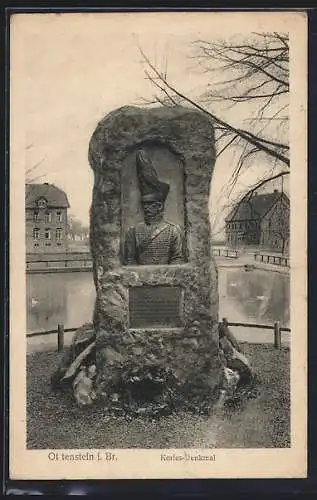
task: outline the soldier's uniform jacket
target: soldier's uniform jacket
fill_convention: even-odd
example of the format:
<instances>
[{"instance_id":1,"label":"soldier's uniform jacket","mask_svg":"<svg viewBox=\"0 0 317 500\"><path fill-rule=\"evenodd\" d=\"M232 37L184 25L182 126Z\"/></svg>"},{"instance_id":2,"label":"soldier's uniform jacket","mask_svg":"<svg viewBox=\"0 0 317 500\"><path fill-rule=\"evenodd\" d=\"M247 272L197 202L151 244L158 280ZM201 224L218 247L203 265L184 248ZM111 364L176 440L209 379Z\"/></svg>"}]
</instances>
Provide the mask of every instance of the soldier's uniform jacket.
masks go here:
<instances>
[{"instance_id":1,"label":"soldier's uniform jacket","mask_svg":"<svg viewBox=\"0 0 317 500\"><path fill-rule=\"evenodd\" d=\"M135 264L144 265L176 264L184 262L183 249L183 239L182 232L179 226L163 219L158 224L148 225L142 222L133 227L129 228L126 234L125 243L125 261L127 265L131 265Z\"/></svg>"}]
</instances>

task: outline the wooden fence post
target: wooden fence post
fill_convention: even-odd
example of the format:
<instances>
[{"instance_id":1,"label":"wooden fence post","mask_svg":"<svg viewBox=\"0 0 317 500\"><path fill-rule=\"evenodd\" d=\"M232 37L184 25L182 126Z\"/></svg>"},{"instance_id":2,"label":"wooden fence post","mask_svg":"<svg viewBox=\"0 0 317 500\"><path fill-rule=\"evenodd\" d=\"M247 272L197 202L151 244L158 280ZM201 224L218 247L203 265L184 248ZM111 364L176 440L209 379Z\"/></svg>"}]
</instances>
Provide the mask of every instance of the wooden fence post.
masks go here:
<instances>
[{"instance_id":1,"label":"wooden fence post","mask_svg":"<svg viewBox=\"0 0 317 500\"><path fill-rule=\"evenodd\" d=\"M274 324L274 347L277 349L281 349L281 335L280 322L278 321L277 320Z\"/></svg>"},{"instance_id":2,"label":"wooden fence post","mask_svg":"<svg viewBox=\"0 0 317 500\"><path fill-rule=\"evenodd\" d=\"M57 349L59 353L63 348L64 346L64 325L62 324L58 324L58 345Z\"/></svg>"}]
</instances>

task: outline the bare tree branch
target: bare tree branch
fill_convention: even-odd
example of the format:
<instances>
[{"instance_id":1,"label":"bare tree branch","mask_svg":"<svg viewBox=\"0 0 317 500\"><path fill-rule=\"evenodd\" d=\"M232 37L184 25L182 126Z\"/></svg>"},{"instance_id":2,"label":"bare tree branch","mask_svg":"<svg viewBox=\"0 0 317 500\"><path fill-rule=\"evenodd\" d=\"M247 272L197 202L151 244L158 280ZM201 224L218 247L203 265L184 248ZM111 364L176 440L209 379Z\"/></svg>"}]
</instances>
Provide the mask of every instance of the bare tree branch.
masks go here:
<instances>
[{"instance_id":1,"label":"bare tree branch","mask_svg":"<svg viewBox=\"0 0 317 500\"><path fill-rule=\"evenodd\" d=\"M290 171L283 171L275 175L262 180L257 183L250 189L249 188L249 193L252 194L256 192L257 190L261 188L268 183L273 181L277 179L285 176L290 174Z\"/></svg>"},{"instance_id":2,"label":"bare tree branch","mask_svg":"<svg viewBox=\"0 0 317 500\"><path fill-rule=\"evenodd\" d=\"M151 104L174 105L186 104L206 114L214 125L217 149L217 158L231 149L235 157L239 155L234 169L230 177L217 195L216 206L221 205L221 209L214 214L212 233L215 237L214 228L223 217L223 211L231 208L233 191L241 177L251 165L257 165L253 160L257 157L270 159L273 163L271 170L251 187L245 186L249 197L270 183L289 174L289 148L287 132L288 114L287 115L289 88L289 55L288 36L276 33L255 33L246 41L234 39L218 41L197 40L194 44L197 54L189 57L202 73L210 75L212 79L198 99L190 94L183 92L169 80L165 58L163 71L138 47L145 67L146 78L160 94L151 100ZM249 112L249 117L244 118L242 127L231 124L219 108L219 104L228 110L232 106L241 107L242 113ZM227 208L223 203L223 199L228 199ZM286 169L275 172L278 166ZM218 232L222 232L225 228L221 227Z\"/></svg>"},{"instance_id":3,"label":"bare tree branch","mask_svg":"<svg viewBox=\"0 0 317 500\"><path fill-rule=\"evenodd\" d=\"M40 166L43 162L46 157L46 154L43 158L34 165L26 170L26 176L27 182L31 182L27 179L30 179L30 174Z\"/></svg>"},{"instance_id":4,"label":"bare tree branch","mask_svg":"<svg viewBox=\"0 0 317 500\"><path fill-rule=\"evenodd\" d=\"M166 99L173 101L176 106L180 103L175 101L174 95L208 115L214 123L218 125L232 134L240 137L244 140L270 156L277 159L284 164L289 166L289 158L282 154L281 150L287 151L290 147L286 144L281 143L253 134L252 132L239 128L237 128L220 118L192 99L175 88L167 79L165 73L160 72L156 67L149 59L139 46L139 50L143 59L149 69L146 71L146 75L150 82L164 94ZM273 93L262 95L267 99L260 109L260 115L262 115L269 105L272 99L283 93L287 93L287 91L277 87ZM259 88L261 84L265 84L262 82L256 86Z\"/></svg>"},{"instance_id":5,"label":"bare tree branch","mask_svg":"<svg viewBox=\"0 0 317 500\"><path fill-rule=\"evenodd\" d=\"M233 142L237 139L237 135L234 135L224 147L218 152L217 153L217 158L219 158L222 153L229 147L231 146Z\"/></svg>"}]
</instances>

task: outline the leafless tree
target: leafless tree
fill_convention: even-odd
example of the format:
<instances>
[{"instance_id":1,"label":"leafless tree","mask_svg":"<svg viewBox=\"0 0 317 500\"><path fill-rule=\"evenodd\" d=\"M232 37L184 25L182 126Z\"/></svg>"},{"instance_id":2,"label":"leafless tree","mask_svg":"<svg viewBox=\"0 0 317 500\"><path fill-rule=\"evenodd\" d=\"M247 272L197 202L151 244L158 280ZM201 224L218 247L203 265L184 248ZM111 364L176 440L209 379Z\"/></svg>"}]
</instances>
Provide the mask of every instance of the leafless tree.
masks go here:
<instances>
[{"instance_id":1,"label":"leafless tree","mask_svg":"<svg viewBox=\"0 0 317 500\"><path fill-rule=\"evenodd\" d=\"M279 216L275 218L273 226L271 232L273 237L276 237L280 242L280 250L283 255L288 249L288 245L290 236L289 209L280 209Z\"/></svg>"},{"instance_id":2,"label":"leafless tree","mask_svg":"<svg viewBox=\"0 0 317 500\"><path fill-rule=\"evenodd\" d=\"M194 97L178 88L169 78L166 60L163 71L155 64L150 59L139 46L145 75L155 90L152 100L143 100L147 104L160 104L166 106L188 105L201 111L209 116L215 127L217 158L226 152L235 151L236 159L232 175L225 187L226 197L230 197L239 177L250 166L264 161L272 167L265 177L261 176L256 183L247 190L251 195L270 182L288 175L290 170L288 130L289 82L289 43L287 34L275 33L254 33L247 38L239 36L217 41L197 40L193 43L193 53L190 57L198 69L207 77L209 82L201 95ZM237 124L231 120L231 116L237 117L244 116L242 123Z\"/></svg>"},{"instance_id":3,"label":"leafless tree","mask_svg":"<svg viewBox=\"0 0 317 500\"><path fill-rule=\"evenodd\" d=\"M158 91L151 103L160 103L167 106L173 106L186 103L200 110L208 115L214 123L217 135L218 151L218 157L230 146L239 144L245 148L242 157L244 161L249 157L258 153L263 153L280 162L284 166L289 167L289 148L288 141L281 142L272 138L268 129L271 122L280 121L279 127L285 127L288 120L287 108L289 99L281 99L289 94L289 49L287 36L277 33L255 34L247 42L241 43L234 39L209 42L200 40L193 43L198 53L194 56L202 71L211 75L220 74L222 79L211 83L198 100L193 100L189 95L185 95L169 81L166 68L162 72L153 64L143 50L139 48L145 63L145 75ZM248 103L251 116L245 120L250 122L249 128L238 128L218 114L214 113L212 108L217 102L229 103L230 107L244 105Z\"/></svg>"},{"instance_id":4,"label":"leafless tree","mask_svg":"<svg viewBox=\"0 0 317 500\"><path fill-rule=\"evenodd\" d=\"M75 240L77 236L79 238L83 241L88 240L89 234L89 228L85 225L78 218L71 214L70 215L69 213L67 222L68 228L68 233L70 237L70 239Z\"/></svg>"},{"instance_id":5,"label":"leafless tree","mask_svg":"<svg viewBox=\"0 0 317 500\"><path fill-rule=\"evenodd\" d=\"M289 242L290 233L289 224L287 221L283 220L283 223L280 224L279 227L274 230L274 235L280 239L281 243L281 248L280 250L283 255L286 251L287 247L287 243Z\"/></svg>"},{"instance_id":6,"label":"leafless tree","mask_svg":"<svg viewBox=\"0 0 317 500\"><path fill-rule=\"evenodd\" d=\"M45 156L40 159L40 160L36 162L30 167L26 168L25 173L25 184L30 186L29 187L29 188L26 192L26 202L28 201L33 194L35 188L34 187L35 184L41 182L46 177L46 173L41 174L39 170L44 161L45 161L46 157ZM28 144L25 148L26 152L27 151L31 150L34 146L33 144Z\"/></svg>"}]
</instances>

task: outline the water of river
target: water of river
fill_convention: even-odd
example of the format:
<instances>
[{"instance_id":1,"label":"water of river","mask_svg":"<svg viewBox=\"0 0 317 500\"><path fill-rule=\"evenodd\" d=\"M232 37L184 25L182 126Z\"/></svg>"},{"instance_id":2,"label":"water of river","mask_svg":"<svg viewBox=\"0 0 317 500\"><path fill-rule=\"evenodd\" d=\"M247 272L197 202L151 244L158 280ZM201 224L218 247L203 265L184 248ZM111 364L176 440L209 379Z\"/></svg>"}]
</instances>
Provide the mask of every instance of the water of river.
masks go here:
<instances>
[{"instance_id":1,"label":"water of river","mask_svg":"<svg viewBox=\"0 0 317 500\"><path fill-rule=\"evenodd\" d=\"M250 323L271 324L278 319L283 326L289 326L289 275L276 272L257 269L251 272L246 272L243 267L239 268L221 267L219 271L219 318L227 317L229 321ZM71 272L67 273L27 274L27 332L56 329L58 323L63 323L66 328L76 327L91 321L95 298L95 290L91 272ZM239 328L236 333L240 340L247 340L256 335L259 342L264 341L268 336L268 330L262 332ZM45 337L39 337L37 342L43 342Z\"/></svg>"}]
</instances>

